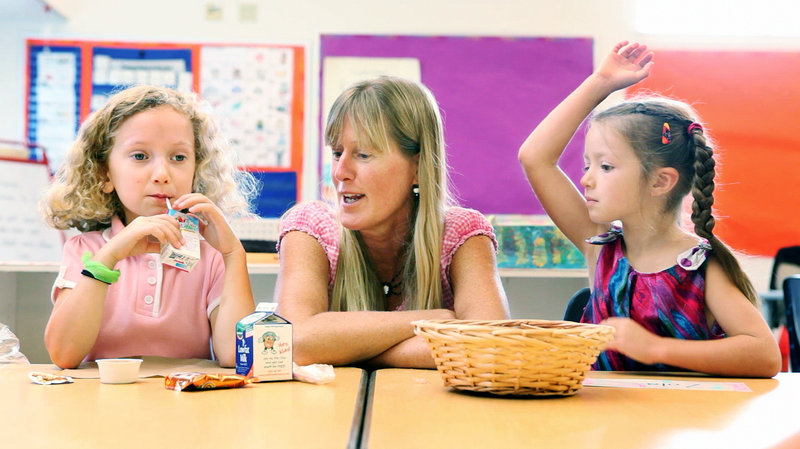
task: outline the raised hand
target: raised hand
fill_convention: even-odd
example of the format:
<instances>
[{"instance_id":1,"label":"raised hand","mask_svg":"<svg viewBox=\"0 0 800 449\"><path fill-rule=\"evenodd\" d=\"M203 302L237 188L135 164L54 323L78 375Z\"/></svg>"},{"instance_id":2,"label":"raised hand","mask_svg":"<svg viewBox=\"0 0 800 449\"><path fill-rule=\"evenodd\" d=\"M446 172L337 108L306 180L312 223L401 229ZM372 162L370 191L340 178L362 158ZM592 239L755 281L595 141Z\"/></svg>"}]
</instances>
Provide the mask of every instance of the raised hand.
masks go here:
<instances>
[{"instance_id":1,"label":"raised hand","mask_svg":"<svg viewBox=\"0 0 800 449\"><path fill-rule=\"evenodd\" d=\"M634 42L629 44L628 41L622 41L616 45L607 57L603 60L598 68L595 72L595 75L605 80L609 85L612 90L623 89L640 81L648 76L654 63L652 60L654 55L652 51L648 51L646 45Z\"/></svg>"}]
</instances>

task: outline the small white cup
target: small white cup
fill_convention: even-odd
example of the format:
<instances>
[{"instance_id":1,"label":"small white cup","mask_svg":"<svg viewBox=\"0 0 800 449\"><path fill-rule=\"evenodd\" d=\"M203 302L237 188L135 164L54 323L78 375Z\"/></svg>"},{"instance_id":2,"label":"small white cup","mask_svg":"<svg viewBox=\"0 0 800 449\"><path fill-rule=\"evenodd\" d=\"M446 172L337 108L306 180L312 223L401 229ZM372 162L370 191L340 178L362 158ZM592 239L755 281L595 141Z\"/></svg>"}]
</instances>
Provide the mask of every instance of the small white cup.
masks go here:
<instances>
[{"instance_id":1,"label":"small white cup","mask_svg":"<svg viewBox=\"0 0 800 449\"><path fill-rule=\"evenodd\" d=\"M139 376L139 372L142 359L118 358L120 359L100 359L96 360L99 369L100 381L106 384L119 384L132 383L136 382Z\"/></svg>"}]
</instances>

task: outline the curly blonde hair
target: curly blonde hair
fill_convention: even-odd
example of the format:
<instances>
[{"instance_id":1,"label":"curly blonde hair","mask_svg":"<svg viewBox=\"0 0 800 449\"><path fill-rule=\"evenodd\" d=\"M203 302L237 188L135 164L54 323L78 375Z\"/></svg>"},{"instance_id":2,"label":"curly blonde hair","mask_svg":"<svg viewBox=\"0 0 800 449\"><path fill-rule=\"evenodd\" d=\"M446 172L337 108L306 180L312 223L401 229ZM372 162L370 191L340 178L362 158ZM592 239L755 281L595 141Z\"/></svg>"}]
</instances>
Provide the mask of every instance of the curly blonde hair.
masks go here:
<instances>
[{"instance_id":1,"label":"curly blonde hair","mask_svg":"<svg viewBox=\"0 0 800 449\"><path fill-rule=\"evenodd\" d=\"M237 156L220 133L218 125L210 114L202 110L203 103L197 100L194 95L187 95L168 88L146 85L138 85L123 90L110 97L106 104L87 118L80 127L77 138L69 147L64 164L58 169L50 186L40 204L46 223L57 229L75 228L81 231L99 230L108 227L114 215L124 218L124 210L116 192L107 193L102 190L107 179L109 155L114 145L116 132L126 119L140 112L166 105L187 117L191 123L193 132L196 163L192 191L204 194L227 215L250 212L250 200L256 193L257 184L254 177L237 166Z\"/></svg>"}]
</instances>

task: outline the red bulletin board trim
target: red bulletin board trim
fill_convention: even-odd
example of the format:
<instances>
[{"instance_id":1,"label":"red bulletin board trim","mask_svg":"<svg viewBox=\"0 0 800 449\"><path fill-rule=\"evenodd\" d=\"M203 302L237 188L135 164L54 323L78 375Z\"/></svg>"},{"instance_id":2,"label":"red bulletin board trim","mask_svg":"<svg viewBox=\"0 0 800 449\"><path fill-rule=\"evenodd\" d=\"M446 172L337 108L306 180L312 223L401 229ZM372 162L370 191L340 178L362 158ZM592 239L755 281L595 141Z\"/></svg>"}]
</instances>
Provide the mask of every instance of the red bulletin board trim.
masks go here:
<instances>
[{"instance_id":1,"label":"red bulletin board trim","mask_svg":"<svg viewBox=\"0 0 800 449\"><path fill-rule=\"evenodd\" d=\"M13 158L13 157L0 156L0 161L5 161L9 162L22 163L37 164L42 165L46 167L47 166L47 162L43 160L41 161L26 159ZM52 178L52 174L48 173L48 178Z\"/></svg>"},{"instance_id":2,"label":"red bulletin board trim","mask_svg":"<svg viewBox=\"0 0 800 449\"><path fill-rule=\"evenodd\" d=\"M304 147L304 132L303 121L305 113L305 53L302 47L294 47L294 72L292 114L292 126L291 165L297 173L297 184L298 202L302 194L302 171Z\"/></svg>"},{"instance_id":3,"label":"red bulletin board trim","mask_svg":"<svg viewBox=\"0 0 800 449\"><path fill-rule=\"evenodd\" d=\"M780 247L800 244L800 227L797 223L798 192L795 186L796 170L800 163L800 135L797 131L796 121L800 114L800 52L725 51L662 51L655 49L653 73L628 93L634 94L654 92L688 102L698 113L712 139L717 167L714 212L717 224L713 232L734 249L751 255L774 256Z\"/></svg>"},{"instance_id":4,"label":"red bulletin board trim","mask_svg":"<svg viewBox=\"0 0 800 449\"><path fill-rule=\"evenodd\" d=\"M92 47L84 42L81 46L81 73L80 106L80 124L89 116L91 109L91 96L92 74L93 66Z\"/></svg>"}]
</instances>

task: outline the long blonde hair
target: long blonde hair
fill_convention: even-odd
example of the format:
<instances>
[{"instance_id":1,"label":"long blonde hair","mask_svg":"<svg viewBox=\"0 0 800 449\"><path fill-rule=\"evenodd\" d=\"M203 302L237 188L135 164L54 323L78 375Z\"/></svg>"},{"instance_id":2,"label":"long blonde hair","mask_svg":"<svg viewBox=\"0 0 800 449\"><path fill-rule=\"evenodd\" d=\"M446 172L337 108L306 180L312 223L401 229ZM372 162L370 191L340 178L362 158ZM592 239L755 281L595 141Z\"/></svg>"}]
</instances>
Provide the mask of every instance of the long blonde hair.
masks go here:
<instances>
[{"instance_id":1,"label":"long blonde hair","mask_svg":"<svg viewBox=\"0 0 800 449\"><path fill-rule=\"evenodd\" d=\"M430 91L420 84L394 77L380 77L353 85L341 94L332 106L326 128L325 137L327 145L336 145L342 133L345 122L349 121L359 139L359 145L379 151L388 151L390 141L395 143L407 157L419 154L418 167L419 197L415 198L409 189L413 207L409 219L411 233L402 258L403 297L405 309L430 309L442 307L442 291L440 269L445 210L451 203L448 185L442 121L436 101ZM385 298L377 272L368 254L359 232L342 227L337 272L332 292L331 310L385 310Z\"/></svg>"},{"instance_id":2,"label":"long blonde hair","mask_svg":"<svg viewBox=\"0 0 800 449\"><path fill-rule=\"evenodd\" d=\"M227 214L246 213L250 208L249 200L256 194L256 180L248 172L237 169L237 157L219 131L218 125L209 114L201 110L201 105L194 97L182 94L172 89L154 86L140 85L128 88L110 97L106 104L87 118L80 127L77 138L69 147L64 164L58 169L50 186L40 204L46 222L54 228L63 229L75 228L81 231L98 230L109 226L112 217L116 215L124 219L124 210L116 192L104 193L103 187L107 179L109 155L114 145L116 132L126 119L138 113L164 105L169 106L189 119L193 130L196 164L192 191L204 194Z\"/></svg>"}]
</instances>

